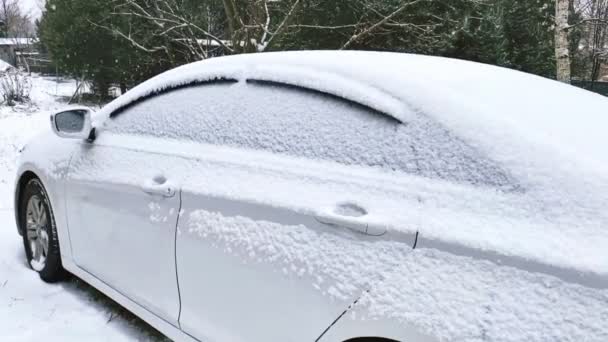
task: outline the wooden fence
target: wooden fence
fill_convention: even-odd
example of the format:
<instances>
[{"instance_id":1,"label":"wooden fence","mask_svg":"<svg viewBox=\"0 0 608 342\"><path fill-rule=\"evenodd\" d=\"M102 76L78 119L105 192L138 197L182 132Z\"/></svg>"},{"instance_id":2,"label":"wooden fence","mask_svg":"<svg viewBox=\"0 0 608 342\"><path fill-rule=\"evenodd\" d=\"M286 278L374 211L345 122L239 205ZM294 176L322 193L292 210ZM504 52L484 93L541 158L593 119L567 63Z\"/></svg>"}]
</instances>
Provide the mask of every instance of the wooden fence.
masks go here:
<instances>
[{"instance_id":1,"label":"wooden fence","mask_svg":"<svg viewBox=\"0 0 608 342\"><path fill-rule=\"evenodd\" d=\"M608 82L603 82L595 81L597 82L589 81L584 81L575 80L571 81L572 86L573 85L590 91L598 93L605 96L608 96Z\"/></svg>"}]
</instances>

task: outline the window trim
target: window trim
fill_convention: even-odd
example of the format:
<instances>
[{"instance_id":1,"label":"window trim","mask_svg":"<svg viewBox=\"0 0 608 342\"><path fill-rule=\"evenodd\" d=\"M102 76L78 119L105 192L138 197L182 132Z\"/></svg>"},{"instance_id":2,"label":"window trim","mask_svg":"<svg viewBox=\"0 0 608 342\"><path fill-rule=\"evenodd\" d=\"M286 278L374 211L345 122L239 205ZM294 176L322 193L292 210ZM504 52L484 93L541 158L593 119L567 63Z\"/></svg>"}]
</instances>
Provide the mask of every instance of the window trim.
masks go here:
<instances>
[{"instance_id":1,"label":"window trim","mask_svg":"<svg viewBox=\"0 0 608 342\"><path fill-rule=\"evenodd\" d=\"M196 81L183 84L178 86L174 86L158 90L147 95L130 102L127 104L118 108L109 114L109 119L114 119L127 110L141 103L157 96L163 95L183 89L191 88L200 86L218 84L235 84L239 82L238 80L231 78L218 78L213 80L203 81Z\"/></svg>"},{"instance_id":2,"label":"window trim","mask_svg":"<svg viewBox=\"0 0 608 342\"><path fill-rule=\"evenodd\" d=\"M263 87L276 87L299 92L318 95L353 106L373 116L377 115L376 119L381 118L391 124L409 126L405 123L395 117L356 101L334 94L310 87L303 86L285 82L254 79L254 78L243 81L239 81L233 78L219 78L206 81L197 81L184 84L163 89L137 99L119 108L110 114L110 119L114 119L124 112L139 104L156 97L184 89L218 85L234 85L243 82L246 84L257 85ZM486 182L485 175L482 181L478 183L474 183L470 181L420 175L401 170L396 170L400 173L422 177L426 179L431 179L444 181L455 184L493 188L506 193L525 193L526 189L511 174L492 159L486 156L486 160L496 163L496 169L508 179L514 182L505 184L490 184ZM374 167L373 165L353 164L346 164L329 159L320 158L327 161L334 162L343 165L349 165L367 167ZM472 147L456 135L451 137L470 147ZM287 153L285 155L297 158L306 158L308 157ZM239 150L245 147L239 146L233 146L225 145ZM439 124L451 136L453 132L448 131L443 125ZM264 150L269 153L277 153L272 151ZM215 143L207 142L206 144L214 145Z\"/></svg>"},{"instance_id":3,"label":"window trim","mask_svg":"<svg viewBox=\"0 0 608 342\"><path fill-rule=\"evenodd\" d=\"M285 82L264 80L253 78L247 78L244 83L250 84L254 84L266 86L274 86L306 92L318 94L356 106L372 114L376 114L396 124L408 124L395 117L366 105L334 94L310 87L306 87ZM166 94L183 89L207 85L222 84L235 84L240 82L236 79L232 78L222 78L224 77L206 81L197 81L186 83L182 85L165 88L151 93L145 96L139 98L115 110L109 114L109 119L114 119L127 110L137 105L154 97Z\"/></svg>"},{"instance_id":4,"label":"window trim","mask_svg":"<svg viewBox=\"0 0 608 342\"><path fill-rule=\"evenodd\" d=\"M246 84L250 84L266 86L273 86L305 92L322 95L335 100L348 103L366 111L367 112L380 116L395 124L407 124L393 116L361 103L330 93L310 87L305 87L298 85L291 84L286 82L264 80L252 78L246 80Z\"/></svg>"}]
</instances>

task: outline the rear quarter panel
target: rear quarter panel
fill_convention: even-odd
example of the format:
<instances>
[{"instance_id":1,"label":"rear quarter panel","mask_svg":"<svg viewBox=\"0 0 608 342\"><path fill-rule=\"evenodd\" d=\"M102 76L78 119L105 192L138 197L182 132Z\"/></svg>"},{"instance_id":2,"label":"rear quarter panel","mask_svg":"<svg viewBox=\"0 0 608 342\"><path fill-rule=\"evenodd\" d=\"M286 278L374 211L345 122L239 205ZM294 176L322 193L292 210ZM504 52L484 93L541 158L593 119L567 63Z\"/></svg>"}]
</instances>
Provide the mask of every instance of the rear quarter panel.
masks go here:
<instances>
[{"instance_id":1,"label":"rear quarter panel","mask_svg":"<svg viewBox=\"0 0 608 342\"><path fill-rule=\"evenodd\" d=\"M415 331L434 337L439 341L503 341L507 342L524 341L586 341L599 342L608 340L608 290L592 288L566 281L550 275L532 272L471 257L459 256L433 249L417 248L402 259L400 265L381 281L377 282L327 334L327 341L338 341L345 336L352 337L353 332L362 336L378 335L402 341L428 341L422 337L416 338L404 334Z\"/></svg>"}]
</instances>

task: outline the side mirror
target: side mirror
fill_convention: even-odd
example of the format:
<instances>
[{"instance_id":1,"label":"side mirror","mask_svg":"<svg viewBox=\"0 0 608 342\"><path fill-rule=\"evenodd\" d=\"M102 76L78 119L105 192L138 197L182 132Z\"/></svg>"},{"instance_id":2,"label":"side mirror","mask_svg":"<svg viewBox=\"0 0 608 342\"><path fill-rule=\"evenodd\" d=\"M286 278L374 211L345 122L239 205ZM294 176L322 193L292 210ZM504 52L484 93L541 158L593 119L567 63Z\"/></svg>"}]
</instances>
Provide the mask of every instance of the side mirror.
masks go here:
<instances>
[{"instance_id":1,"label":"side mirror","mask_svg":"<svg viewBox=\"0 0 608 342\"><path fill-rule=\"evenodd\" d=\"M91 110L87 108L74 108L55 113L51 115L51 124L53 132L59 137L73 139L85 139L91 141L95 139L95 131L92 125L91 114Z\"/></svg>"}]
</instances>

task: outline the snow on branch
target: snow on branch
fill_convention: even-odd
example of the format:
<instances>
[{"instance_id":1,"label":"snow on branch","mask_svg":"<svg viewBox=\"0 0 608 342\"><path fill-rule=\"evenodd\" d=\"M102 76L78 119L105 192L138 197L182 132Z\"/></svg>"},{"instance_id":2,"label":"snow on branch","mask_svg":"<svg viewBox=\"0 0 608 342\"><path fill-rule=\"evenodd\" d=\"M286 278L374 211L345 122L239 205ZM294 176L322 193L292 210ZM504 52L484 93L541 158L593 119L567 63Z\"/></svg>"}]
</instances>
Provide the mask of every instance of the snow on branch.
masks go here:
<instances>
[{"instance_id":1,"label":"snow on branch","mask_svg":"<svg viewBox=\"0 0 608 342\"><path fill-rule=\"evenodd\" d=\"M108 30L118 37L125 39L134 47L144 52L150 53L163 52L169 60L175 58L174 54L179 54L186 61L191 61L209 58L210 51L220 48L229 53L233 52L231 45L216 35L208 27L204 27L199 23L212 20L211 13L200 13L184 8L182 1L176 0L113 0L111 4L113 9L111 16L106 22L95 24Z\"/></svg>"},{"instance_id":2,"label":"snow on branch","mask_svg":"<svg viewBox=\"0 0 608 342\"><path fill-rule=\"evenodd\" d=\"M457 26L450 17L426 16L429 20L423 23L414 18L422 3L434 4L436 0L403 0L386 3L368 0L353 0L348 4L353 10L353 16L341 22L323 21L317 22L314 11L320 6L333 8L322 0L224 0L216 2L186 2L182 0L111 0L112 14L106 23L97 23L107 28L117 37L125 39L138 49L147 52L163 52L170 58L179 53L185 61L205 59L218 54L231 54L249 52L261 52L271 49L281 49L276 45L288 43L302 30L312 30L338 33L337 48L347 49L352 48L373 36L407 31L420 36L422 40L437 38L435 30L442 25ZM488 0L457 0L463 4L485 4ZM450 8L451 4L441 3L449 11L458 11Z\"/></svg>"}]
</instances>

